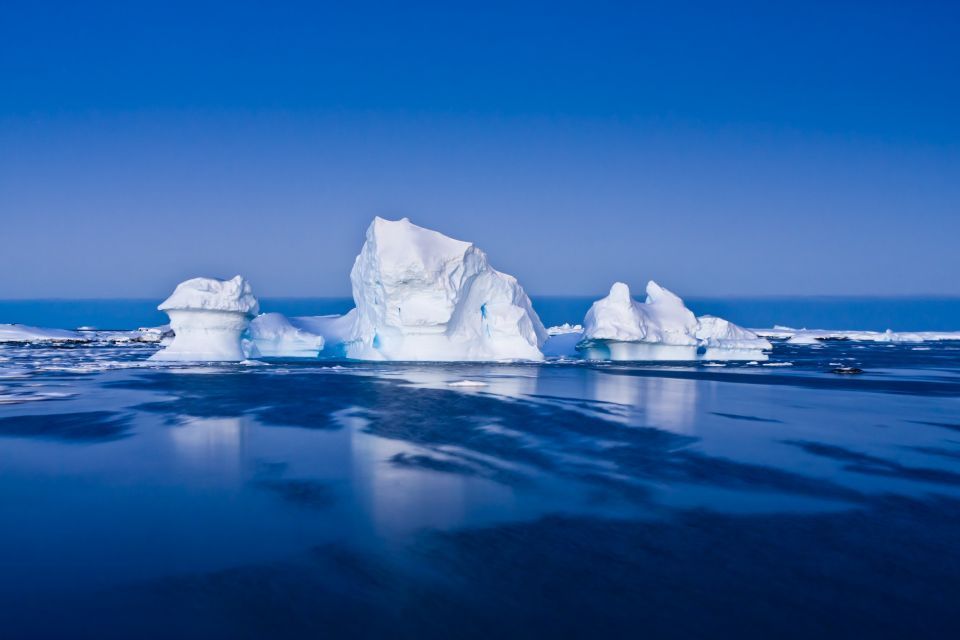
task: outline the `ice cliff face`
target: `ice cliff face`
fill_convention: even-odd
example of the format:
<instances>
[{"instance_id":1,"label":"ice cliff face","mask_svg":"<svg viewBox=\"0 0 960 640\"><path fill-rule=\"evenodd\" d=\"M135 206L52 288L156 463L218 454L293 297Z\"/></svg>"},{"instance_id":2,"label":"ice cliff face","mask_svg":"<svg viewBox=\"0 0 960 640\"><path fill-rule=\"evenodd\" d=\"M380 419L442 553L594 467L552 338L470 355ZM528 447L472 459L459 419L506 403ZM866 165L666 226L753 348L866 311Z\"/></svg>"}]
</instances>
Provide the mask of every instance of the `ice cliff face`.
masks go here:
<instances>
[{"instance_id":1,"label":"ice cliff face","mask_svg":"<svg viewBox=\"0 0 960 640\"><path fill-rule=\"evenodd\" d=\"M696 317L675 294L650 281L646 289L646 303L639 303L632 298L627 285L619 282L613 285L608 296L593 303L585 318L582 348L587 357L618 360L764 359L763 350L772 348L769 342L750 331L721 318L710 316Z\"/></svg>"},{"instance_id":2,"label":"ice cliff face","mask_svg":"<svg viewBox=\"0 0 960 640\"><path fill-rule=\"evenodd\" d=\"M377 217L368 229L365 242L351 272L351 280L356 307L352 330L345 345L347 357L368 360L414 360L421 361L542 359L541 347L547 335L527 296L515 278L490 268L485 253L473 245L412 224L408 219L390 221Z\"/></svg>"},{"instance_id":3,"label":"ice cliff face","mask_svg":"<svg viewBox=\"0 0 960 640\"><path fill-rule=\"evenodd\" d=\"M251 320L259 311L259 306L249 284L239 275L229 280L221 280L210 278L196 278L180 283L169 298L159 305L158 309L167 313L170 318L170 326L176 335L168 346L151 357L155 360L191 361L240 361L246 358L241 340Z\"/></svg>"}]
</instances>

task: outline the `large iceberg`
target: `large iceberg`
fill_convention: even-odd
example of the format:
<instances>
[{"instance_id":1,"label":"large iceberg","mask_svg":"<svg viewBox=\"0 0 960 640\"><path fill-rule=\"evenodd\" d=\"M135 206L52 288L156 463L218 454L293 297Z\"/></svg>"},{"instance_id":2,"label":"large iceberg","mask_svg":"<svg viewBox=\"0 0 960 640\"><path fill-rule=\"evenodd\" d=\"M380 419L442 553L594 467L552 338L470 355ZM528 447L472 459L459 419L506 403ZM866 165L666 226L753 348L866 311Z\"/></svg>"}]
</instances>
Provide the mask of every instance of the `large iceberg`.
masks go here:
<instances>
[{"instance_id":1,"label":"large iceberg","mask_svg":"<svg viewBox=\"0 0 960 640\"><path fill-rule=\"evenodd\" d=\"M247 357L242 344L242 338L251 320L259 312L259 305L248 282L239 275L229 280L199 277L180 283L169 298L159 305L158 309L167 313L175 336L168 346L154 354L150 359L169 361L242 361Z\"/></svg>"},{"instance_id":2,"label":"large iceberg","mask_svg":"<svg viewBox=\"0 0 960 640\"><path fill-rule=\"evenodd\" d=\"M377 217L367 230L365 242L350 274L356 308L344 344L345 356L365 360L448 361L539 360L544 358L540 348L548 336L528 297L515 278L490 267L485 253L473 245L412 224L408 219L390 221Z\"/></svg>"},{"instance_id":3,"label":"large iceberg","mask_svg":"<svg viewBox=\"0 0 960 640\"><path fill-rule=\"evenodd\" d=\"M585 318L583 337L579 347L587 359L638 360L766 359L763 351L771 348L770 343L752 332L721 318L710 316L697 317L686 307L681 298L651 280L646 287L647 298L645 304L634 300L627 284L615 282L607 296L593 303Z\"/></svg>"}]
</instances>

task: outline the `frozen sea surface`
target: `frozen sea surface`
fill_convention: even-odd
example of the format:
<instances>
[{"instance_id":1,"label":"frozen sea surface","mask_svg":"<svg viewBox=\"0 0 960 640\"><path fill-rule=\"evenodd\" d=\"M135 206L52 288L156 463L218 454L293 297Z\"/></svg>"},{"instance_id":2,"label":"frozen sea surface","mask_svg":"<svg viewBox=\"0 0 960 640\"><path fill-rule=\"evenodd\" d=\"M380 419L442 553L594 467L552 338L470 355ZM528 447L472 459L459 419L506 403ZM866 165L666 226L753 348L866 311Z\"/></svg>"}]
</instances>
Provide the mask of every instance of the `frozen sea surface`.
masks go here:
<instances>
[{"instance_id":1,"label":"frozen sea surface","mask_svg":"<svg viewBox=\"0 0 960 640\"><path fill-rule=\"evenodd\" d=\"M644 637L661 638L958 637L960 624L960 342L895 345L841 341L812 345L776 344L769 363L713 366L584 363L424 365L277 361L209 366L147 363L156 345L0 345L0 634L3 638L288 637ZM830 373L838 366L863 369L859 376Z\"/></svg>"}]
</instances>

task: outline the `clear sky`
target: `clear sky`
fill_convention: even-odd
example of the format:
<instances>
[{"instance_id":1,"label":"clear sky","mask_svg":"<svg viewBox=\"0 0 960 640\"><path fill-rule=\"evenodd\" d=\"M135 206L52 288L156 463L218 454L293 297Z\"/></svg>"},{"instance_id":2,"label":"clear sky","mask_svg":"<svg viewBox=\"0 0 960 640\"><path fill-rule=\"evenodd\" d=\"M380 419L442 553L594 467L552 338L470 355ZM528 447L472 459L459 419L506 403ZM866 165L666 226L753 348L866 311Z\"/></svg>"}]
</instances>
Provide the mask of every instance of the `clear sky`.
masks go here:
<instances>
[{"instance_id":1,"label":"clear sky","mask_svg":"<svg viewBox=\"0 0 960 640\"><path fill-rule=\"evenodd\" d=\"M262 297L348 295L348 273L372 216L402 217L482 246L496 267L513 274L534 294L599 294L617 279L639 287L650 277L684 295L851 294L960 294L960 2L563 3L559 2L395 3L165 2L35 2L0 4L0 297L161 297L186 277L246 275Z\"/></svg>"}]
</instances>

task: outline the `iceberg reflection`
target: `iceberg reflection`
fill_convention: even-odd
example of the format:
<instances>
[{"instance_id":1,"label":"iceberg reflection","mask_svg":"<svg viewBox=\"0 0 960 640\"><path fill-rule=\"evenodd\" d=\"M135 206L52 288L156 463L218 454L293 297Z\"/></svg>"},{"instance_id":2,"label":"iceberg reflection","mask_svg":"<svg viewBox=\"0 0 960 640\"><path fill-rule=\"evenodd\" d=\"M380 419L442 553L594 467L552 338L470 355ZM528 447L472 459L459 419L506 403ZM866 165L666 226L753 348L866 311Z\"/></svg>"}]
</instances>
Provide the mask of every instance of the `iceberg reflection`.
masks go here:
<instances>
[{"instance_id":1,"label":"iceberg reflection","mask_svg":"<svg viewBox=\"0 0 960 640\"><path fill-rule=\"evenodd\" d=\"M656 377L618 375L595 370L592 375L592 400L623 406L623 418L627 423L658 428L681 434L692 434L695 430L697 383L692 380Z\"/></svg>"}]
</instances>

